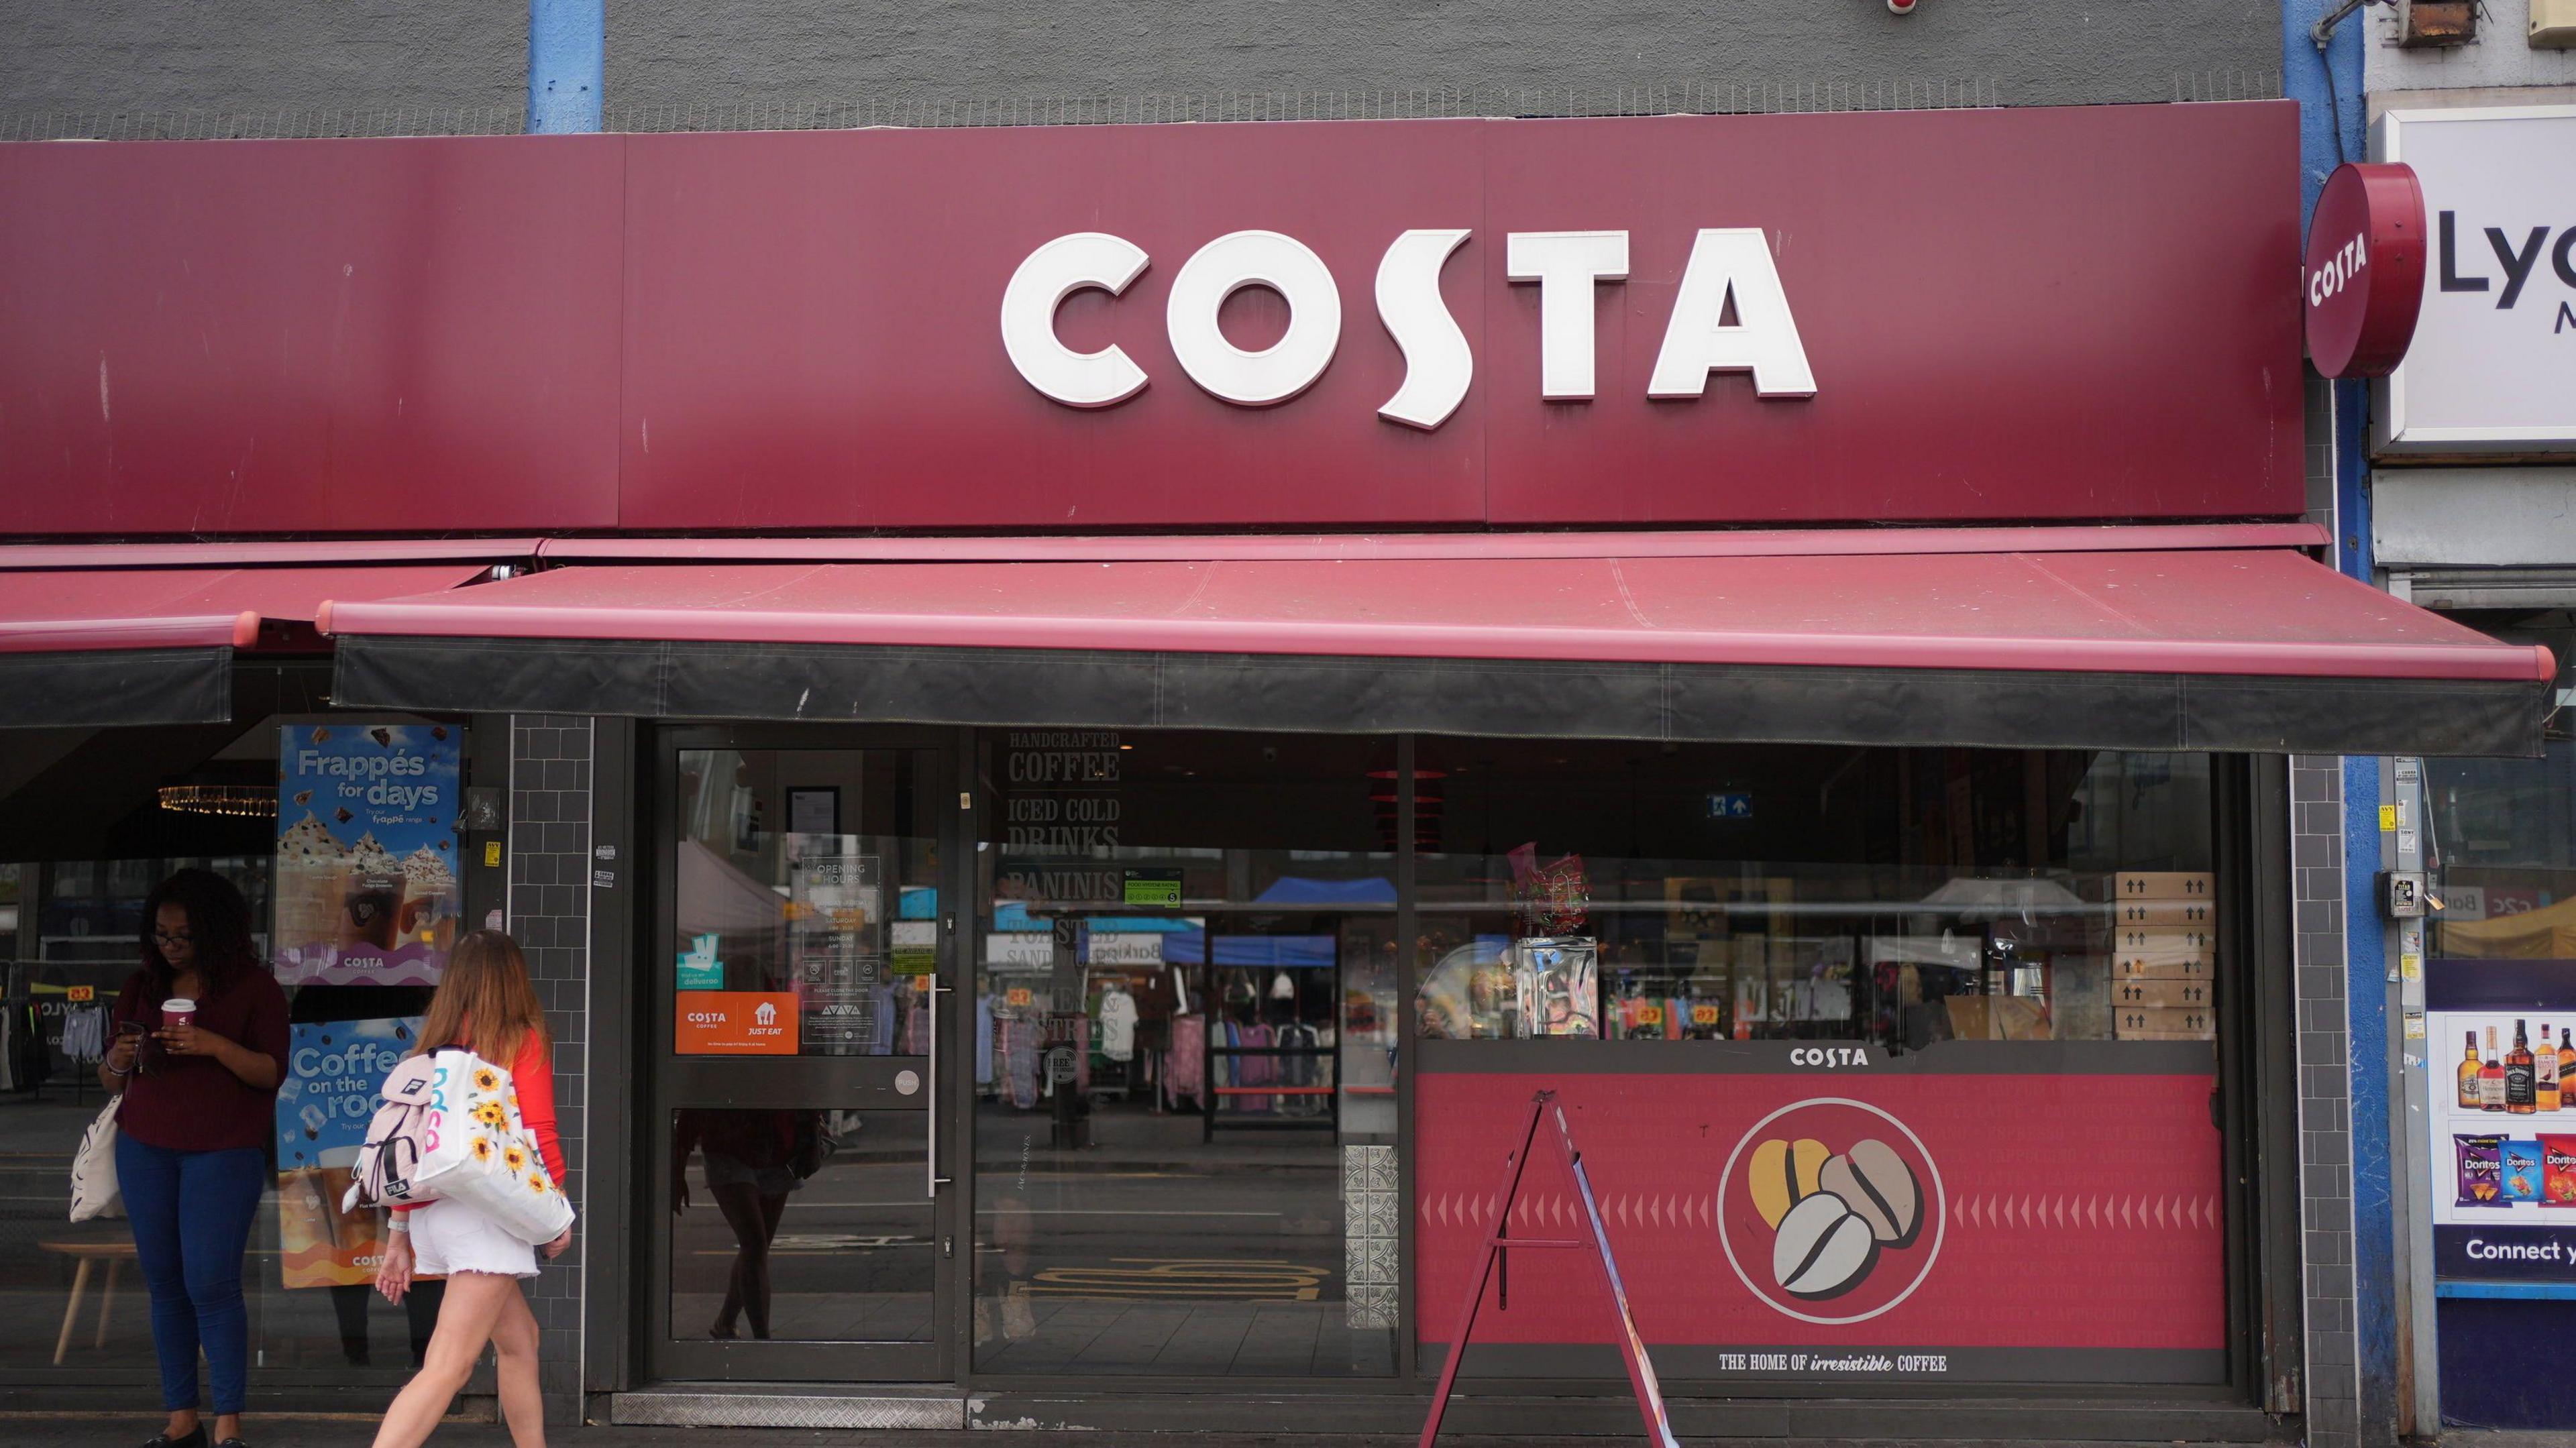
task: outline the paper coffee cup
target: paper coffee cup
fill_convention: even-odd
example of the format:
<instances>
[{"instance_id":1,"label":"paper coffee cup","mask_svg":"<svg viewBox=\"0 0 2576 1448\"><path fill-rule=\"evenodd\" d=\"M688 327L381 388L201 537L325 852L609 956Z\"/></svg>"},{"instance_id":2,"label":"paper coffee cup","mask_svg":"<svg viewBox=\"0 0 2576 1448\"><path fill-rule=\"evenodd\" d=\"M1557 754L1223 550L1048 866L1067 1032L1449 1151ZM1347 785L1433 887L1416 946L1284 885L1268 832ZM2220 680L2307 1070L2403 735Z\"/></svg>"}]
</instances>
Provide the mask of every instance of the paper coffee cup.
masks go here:
<instances>
[{"instance_id":1,"label":"paper coffee cup","mask_svg":"<svg viewBox=\"0 0 2576 1448\"><path fill-rule=\"evenodd\" d=\"M192 1022L197 1009L197 1002L189 998L175 997L163 1001L161 1008L162 1025L166 1028L178 1026Z\"/></svg>"}]
</instances>

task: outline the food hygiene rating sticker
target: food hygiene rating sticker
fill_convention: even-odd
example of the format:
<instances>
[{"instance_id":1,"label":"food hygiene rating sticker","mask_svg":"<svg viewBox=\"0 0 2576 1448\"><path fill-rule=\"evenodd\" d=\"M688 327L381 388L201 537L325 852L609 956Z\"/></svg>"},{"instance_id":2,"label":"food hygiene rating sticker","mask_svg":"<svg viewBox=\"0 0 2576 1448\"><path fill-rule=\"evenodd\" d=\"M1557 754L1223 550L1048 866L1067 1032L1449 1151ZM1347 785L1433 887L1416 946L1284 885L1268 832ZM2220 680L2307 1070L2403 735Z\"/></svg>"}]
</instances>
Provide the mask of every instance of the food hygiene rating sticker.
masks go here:
<instances>
[{"instance_id":1,"label":"food hygiene rating sticker","mask_svg":"<svg viewBox=\"0 0 2576 1448\"><path fill-rule=\"evenodd\" d=\"M1946 1225L1946 1202L1940 1175L1919 1137L1894 1116L1874 1105L1845 1098L1813 1098L1781 1107L1754 1124L1730 1152L1721 1180L1716 1223L1729 1265L1753 1295L1786 1316L1813 1324L1850 1324L1875 1318L1907 1299L1927 1277L1939 1253Z\"/></svg>"}]
</instances>

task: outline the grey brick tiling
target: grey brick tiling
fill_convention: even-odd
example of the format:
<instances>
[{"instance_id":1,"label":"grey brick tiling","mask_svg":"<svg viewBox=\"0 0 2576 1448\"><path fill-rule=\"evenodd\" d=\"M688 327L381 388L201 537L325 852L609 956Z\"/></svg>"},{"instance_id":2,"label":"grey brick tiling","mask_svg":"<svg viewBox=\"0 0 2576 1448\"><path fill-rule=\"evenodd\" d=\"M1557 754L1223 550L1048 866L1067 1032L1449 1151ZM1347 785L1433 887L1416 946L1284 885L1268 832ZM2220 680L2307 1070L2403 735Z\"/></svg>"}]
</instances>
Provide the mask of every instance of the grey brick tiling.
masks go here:
<instances>
[{"instance_id":1,"label":"grey brick tiling","mask_svg":"<svg viewBox=\"0 0 2576 1448\"><path fill-rule=\"evenodd\" d=\"M2298 756L2290 767L2300 1154L2305 1332L2306 1440L2310 1448L2358 1448L2357 1322L2352 1276L2354 1220L2349 1107L2342 758Z\"/></svg>"},{"instance_id":2,"label":"grey brick tiling","mask_svg":"<svg viewBox=\"0 0 2576 1448\"><path fill-rule=\"evenodd\" d=\"M590 837L593 741L592 720L579 716L519 715L511 718L507 923L523 949L553 1037L559 1132L571 1178L568 1192L578 1212L588 1215L586 1150ZM530 1301L541 1330L540 1372L549 1423L577 1424L581 1417L584 1229L577 1225L574 1243L531 1284Z\"/></svg>"}]
</instances>

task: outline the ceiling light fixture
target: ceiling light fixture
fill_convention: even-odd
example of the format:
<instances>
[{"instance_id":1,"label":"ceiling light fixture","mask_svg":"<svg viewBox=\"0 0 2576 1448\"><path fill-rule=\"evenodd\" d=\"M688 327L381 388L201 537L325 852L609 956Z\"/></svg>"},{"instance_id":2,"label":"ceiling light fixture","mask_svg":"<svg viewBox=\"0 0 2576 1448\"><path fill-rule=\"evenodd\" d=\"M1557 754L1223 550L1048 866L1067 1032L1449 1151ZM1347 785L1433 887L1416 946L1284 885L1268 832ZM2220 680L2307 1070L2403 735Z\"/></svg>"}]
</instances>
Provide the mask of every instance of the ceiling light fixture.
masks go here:
<instances>
[{"instance_id":1,"label":"ceiling light fixture","mask_svg":"<svg viewBox=\"0 0 2576 1448\"><path fill-rule=\"evenodd\" d=\"M160 787L157 792L159 807L175 812L245 818L274 817L276 812L276 792L270 788L248 785L170 785Z\"/></svg>"}]
</instances>

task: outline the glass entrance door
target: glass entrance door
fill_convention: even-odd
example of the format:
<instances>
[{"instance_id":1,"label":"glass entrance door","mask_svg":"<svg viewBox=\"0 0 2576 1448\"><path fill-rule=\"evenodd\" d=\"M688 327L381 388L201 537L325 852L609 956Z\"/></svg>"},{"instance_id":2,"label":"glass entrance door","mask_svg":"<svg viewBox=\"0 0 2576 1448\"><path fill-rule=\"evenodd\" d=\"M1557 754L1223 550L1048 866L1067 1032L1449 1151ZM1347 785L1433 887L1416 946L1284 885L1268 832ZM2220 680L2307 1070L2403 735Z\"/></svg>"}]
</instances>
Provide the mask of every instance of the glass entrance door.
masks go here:
<instances>
[{"instance_id":1,"label":"glass entrance door","mask_svg":"<svg viewBox=\"0 0 2576 1448\"><path fill-rule=\"evenodd\" d=\"M942 900L943 873L955 862L952 757L941 739L872 732L817 741L813 731L671 730L660 741L659 923L647 1033L655 1044L645 1282L652 1375L662 1380L931 1381L948 1378L955 1193L943 1168L953 1145L936 1109L943 1089L940 1033L954 1032L950 928Z\"/></svg>"}]
</instances>

